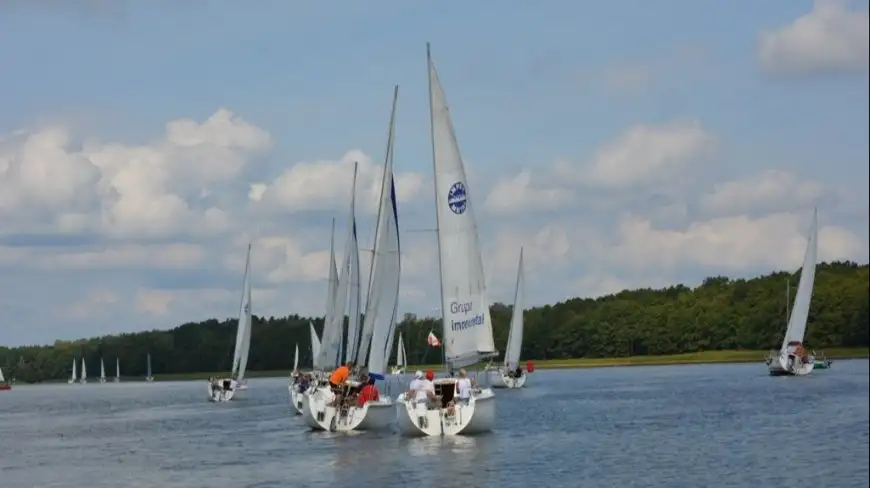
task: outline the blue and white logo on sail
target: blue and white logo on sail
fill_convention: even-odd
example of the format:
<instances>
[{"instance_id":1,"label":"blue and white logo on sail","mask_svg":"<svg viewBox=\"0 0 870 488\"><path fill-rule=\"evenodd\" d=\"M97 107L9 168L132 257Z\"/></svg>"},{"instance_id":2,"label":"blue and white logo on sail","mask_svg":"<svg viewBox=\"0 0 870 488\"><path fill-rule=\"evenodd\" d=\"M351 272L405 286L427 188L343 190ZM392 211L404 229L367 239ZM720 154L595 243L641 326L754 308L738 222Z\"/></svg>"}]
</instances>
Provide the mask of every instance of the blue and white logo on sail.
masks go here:
<instances>
[{"instance_id":1,"label":"blue and white logo on sail","mask_svg":"<svg viewBox=\"0 0 870 488\"><path fill-rule=\"evenodd\" d=\"M453 184L448 191L448 204L451 211L459 216L466 211L467 205L466 187L463 182L460 181Z\"/></svg>"}]
</instances>

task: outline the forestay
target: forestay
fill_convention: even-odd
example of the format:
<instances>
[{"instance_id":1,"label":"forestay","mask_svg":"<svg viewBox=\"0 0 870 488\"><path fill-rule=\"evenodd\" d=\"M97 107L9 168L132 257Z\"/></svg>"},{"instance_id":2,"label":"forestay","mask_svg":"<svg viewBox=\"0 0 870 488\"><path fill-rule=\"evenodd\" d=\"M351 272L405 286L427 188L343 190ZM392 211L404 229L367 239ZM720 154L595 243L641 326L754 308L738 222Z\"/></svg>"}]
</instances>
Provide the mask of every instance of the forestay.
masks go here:
<instances>
[{"instance_id":1,"label":"forestay","mask_svg":"<svg viewBox=\"0 0 870 488\"><path fill-rule=\"evenodd\" d=\"M431 127L440 267L445 360L454 367L469 365L496 354L492 334L492 325L480 251L480 247L470 188L450 117L449 110L438 76L427 47L430 101Z\"/></svg>"},{"instance_id":2,"label":"forestay","mask_svg":"<svg viewBox=\"0 0 870 488\"><path fill-rule=\"evenodd\" d=\"M803 342L813 290L816 266L818 241L817 224L818 216L815 208L811 224L797 292L794 301L781 351L785 351L791 342Z\"/></svg>"}]
</instances>

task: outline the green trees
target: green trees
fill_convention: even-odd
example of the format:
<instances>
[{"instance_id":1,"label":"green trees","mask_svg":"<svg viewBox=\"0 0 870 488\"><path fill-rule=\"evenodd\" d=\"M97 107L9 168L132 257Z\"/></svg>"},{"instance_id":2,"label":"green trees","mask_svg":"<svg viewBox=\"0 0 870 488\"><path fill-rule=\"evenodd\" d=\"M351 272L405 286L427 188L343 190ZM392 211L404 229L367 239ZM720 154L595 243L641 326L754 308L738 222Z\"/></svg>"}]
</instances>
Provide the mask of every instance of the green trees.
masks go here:
<instances>
[{"instance_id":1,"label":"green trees","mask_svg":"<svg viewBox=\"0 0 870 488\"><path fill-rule=\"evenodd\" d=\"M749 280L733 280L720 276L707 278L695 289L680 285L658 290L644 289L625 291L595 299L576 298L561 303L526 309L523 358L534 359L670 354L721 349L765 349L779 347L785 327L787 279L792 283L792 296L800 275L780 272ZM123 376L145 376L147 353L151 353L154 374L229 371L237 320L210 320L184 324L170 330L117 335L74 341L57 341L54 345L0 348L0 363L7 375L25 381L68 378L73 358L85 357L91 378L99 375L99 357L103 357L112 376L114 359L120 357ZM810 313L806 343L812 347L867 347L870 342L870 318L868 314L870 267L849 262L820 263ZM300 365L311 364L308 322L313 321L319 334L322 330L322 319L291 315L281 318L254 317L249 370L291 369L294 345L300 344ZM409 364L439 363L441 351L426 346L426 336L431 329L440 337L440 320L406 314L399 325L404 335ZM491 306L497 348L504 348L512 307L498 303Z\"/></svg>"}]
</instances>

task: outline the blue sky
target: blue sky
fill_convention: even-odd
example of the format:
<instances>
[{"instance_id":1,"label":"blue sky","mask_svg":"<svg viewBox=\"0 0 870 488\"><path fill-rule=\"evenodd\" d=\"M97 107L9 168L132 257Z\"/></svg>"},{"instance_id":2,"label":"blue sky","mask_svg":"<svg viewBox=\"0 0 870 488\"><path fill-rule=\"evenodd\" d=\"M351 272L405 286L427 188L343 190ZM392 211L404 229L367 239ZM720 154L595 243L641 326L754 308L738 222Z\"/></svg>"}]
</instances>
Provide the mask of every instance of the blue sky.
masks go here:
<instances>
[{"instance_id":1,"label":"blue sky","mask_svg":"<svg viewBox=\"0 0 870 488\"><path fill-rule=\"evenodd\" d=\"M342 249L350 163L365 158L362 181L371 185L383 158L392 85L400 85L395 166L403 230L433 227L424 43L430 41L471 179L492 299L509 301L519 245L526 246L530 305L610 292L627 287L699 282L707 274L749 276L774 269L797 269L812 205L820 205L822 258L867 261L869 140L867 1L766 1L744 6L674 0L670 2L513 2L415 5L409 2L170 2L3 2L0 14L0 222L0 283L11 292L0 298L4 331L0 343L18 344L174 325L179 322L236 313L245 239L255 238L255 314L322 314L330 218L335 216ZM437 271L432 234L406 232L402 309L422 314L433 313ZM360 228L373 227L371 214L361 213Z\"/></svg>"}]
</instances>

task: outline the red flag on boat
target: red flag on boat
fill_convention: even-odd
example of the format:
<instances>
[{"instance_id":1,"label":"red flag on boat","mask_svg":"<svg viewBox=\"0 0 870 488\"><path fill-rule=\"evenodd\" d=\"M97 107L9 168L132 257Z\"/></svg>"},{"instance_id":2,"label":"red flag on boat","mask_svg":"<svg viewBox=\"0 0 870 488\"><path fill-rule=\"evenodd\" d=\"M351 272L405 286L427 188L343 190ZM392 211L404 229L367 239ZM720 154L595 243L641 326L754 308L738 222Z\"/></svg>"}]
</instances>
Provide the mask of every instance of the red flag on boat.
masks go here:
<instances>
[{"instance_id":1,"label":"red flag on boat","mask_svg":"<svg viewBox=\"0 0 870 488\"><path fill-rule=\"evenodd\" d=\"M428 345L434 347L439 347L441 346L441 342L439 340L431 330L430 332L427 339Z\"/></svg>"}]
</instances>

